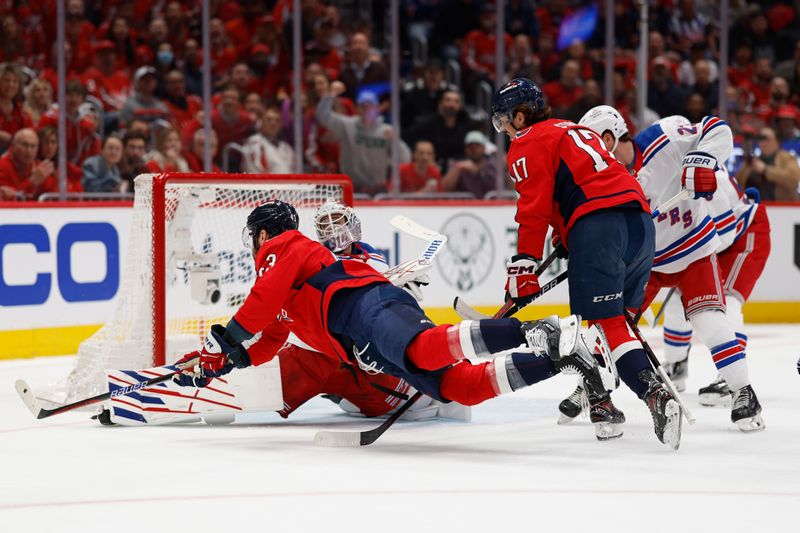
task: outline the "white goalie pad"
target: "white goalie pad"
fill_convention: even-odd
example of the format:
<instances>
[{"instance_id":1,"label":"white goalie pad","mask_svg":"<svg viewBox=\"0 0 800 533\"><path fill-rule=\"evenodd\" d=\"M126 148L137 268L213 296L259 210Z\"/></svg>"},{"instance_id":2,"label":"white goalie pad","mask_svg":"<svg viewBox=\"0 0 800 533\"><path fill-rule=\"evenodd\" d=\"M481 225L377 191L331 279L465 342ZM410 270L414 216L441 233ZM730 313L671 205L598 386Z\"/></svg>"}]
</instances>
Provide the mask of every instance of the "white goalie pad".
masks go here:
<instances>
[{"instance_id":1,"label":"white goalie pad","mask_svg":"<svg viewBox=\"0 0 800 533\"><path fill-rule=\"evenodd\" d=\"M214 418L205 415L229 415L250 411L277 411L283 408L283 399L280 373L279 358L275 359L261 366L235 370L222 378L214 378L206 388L183 387L169 381L122 396L116 397L103 406L110 411L111 422L121 425L136 426L147 424L153 425L196 421L202 418ZM108 388L110 392L126 386L175 371L175 367L170 365L141 370L106 370Z\"/></svg>"}]
</instances>

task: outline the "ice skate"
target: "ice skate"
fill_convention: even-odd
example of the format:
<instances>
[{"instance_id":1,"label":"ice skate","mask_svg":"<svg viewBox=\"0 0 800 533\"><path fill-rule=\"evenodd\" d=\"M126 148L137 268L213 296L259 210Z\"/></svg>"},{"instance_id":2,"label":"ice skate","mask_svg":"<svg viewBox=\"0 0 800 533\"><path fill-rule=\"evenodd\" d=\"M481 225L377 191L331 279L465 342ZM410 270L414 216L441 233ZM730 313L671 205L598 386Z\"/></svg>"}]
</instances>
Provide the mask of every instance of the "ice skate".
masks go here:
<instances>
[{"instance_id":1,"label":"ice skate","mask_svg":"<svg viewBox=\"0 0 800 533\"><path fill-rule=\"evenodd\" d=\"M728 406L731 402L732 392L728 386L723 376L719 373L716 380L707 386L700 388L698 392L699 398L699 403L704 406Z\"/></svg>"},{"instance_id":2,"label":"ice skate","mask_svg":"<svg viewBox=\"0 0 800 533\"><path fill-rule=\"evenodd\" d=\"M679 361L671 363L664 363L663 367L669 377L672 381L675 387L678 392L684 392L686 388L686 381L688 377L688 349L686 355L686 356Z\"/></svg>"},{"instance_id":3,"label":"ice skate","mask_svg":"<svg viewBox=\"0 0 800 533\"><path fill-rule=\"evenodd\" d=\"M650 410L654 425L655 433L660 441L675 450L679 448L681 435L682 417L682 410L680 406L653 371L648 368L639 372L639 379L648 385L644 399Z\"/></svg>"},{"instance_id":4,"label":"ice skate","mask_svg":"<svg viewBox=\"0 0 800 533\"><path fill-rule=\"evenodd\" d=\"M583 412L588 406L588 398L586 394L581 381L573 392L568 397L561 401L558 407L560 414L558 424L566 424L571 422Z\"/></svg>"},{"instance_id":5,"label":"ice skate","mask_svg":"<svg viewBox=\"0 0 800 533\"><path fill-rule=\"evenodd\" d=\"M615 407L608 393L603 396L597 397L589 396L590 410L590 421L594 424L596 438L601 441L618 438L623 435L623 425L625 421L624 413Z\"/></svg>"},{"instance_id":6,"label":"ice skate","mask_svg":"<svg viewBox=\"0 0 800 533\"><path fill-rule=\"evenodd\" d=\"M571 315L563 319L553 315L540 320L523 322L521 330L529 347L538 355L549 355L555 362L561 354L567 355L574 352L580 334L580 317L576 315Z\"/></svg>"},{"instance_id":7,"label":"ice skate","mask_svg":"<svg viewBox=\"0 0 800 533\"><path fill-rule=\"evenodd\" d=\"M742 432L753 432L765 429L765 424L760 414L762 410L761 406L751 385L747 385L736 392L733 399L731 415L731 419L739 428Z\"/></svg>"}]
</instances>

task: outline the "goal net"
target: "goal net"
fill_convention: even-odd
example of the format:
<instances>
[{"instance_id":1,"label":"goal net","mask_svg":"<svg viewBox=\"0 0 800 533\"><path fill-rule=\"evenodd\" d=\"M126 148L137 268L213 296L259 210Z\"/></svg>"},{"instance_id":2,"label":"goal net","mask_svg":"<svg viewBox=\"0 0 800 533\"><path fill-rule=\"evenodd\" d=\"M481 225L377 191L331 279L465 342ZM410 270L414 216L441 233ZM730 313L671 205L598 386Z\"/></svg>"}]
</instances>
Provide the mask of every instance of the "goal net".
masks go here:
<instances>
[{"instance_id":1,"label":"goal net","mask_svg":"<svg viewBox=\"0 0 800 533\"><path fill-rule=\"evenodd\" d=\"M255 279L252 252L242 241L242 230L252 209L268 200L283 200L295 206L300 219L299 230L314 239L313 215L319 206L331 198L352 206L352 185L345 175L173 174L145 174L137 177L129 243L122 268L122 280L113 315L92 337L81 343L73 368L65 379L42 392L42 399L57 403L70 402L105 392L105 369L141 369L172 362L182 355L199 348L209 327L216 323L226 324L243 302Z\"/></svg>"}]
</instances>

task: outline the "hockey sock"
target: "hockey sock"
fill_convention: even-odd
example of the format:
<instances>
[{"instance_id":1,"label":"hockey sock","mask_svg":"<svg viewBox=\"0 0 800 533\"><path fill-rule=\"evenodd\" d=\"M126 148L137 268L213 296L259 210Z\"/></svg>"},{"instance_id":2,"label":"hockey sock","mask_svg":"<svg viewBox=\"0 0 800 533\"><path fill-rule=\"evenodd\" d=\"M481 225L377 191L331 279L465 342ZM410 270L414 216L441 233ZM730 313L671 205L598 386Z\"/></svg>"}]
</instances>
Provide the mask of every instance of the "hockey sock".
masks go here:
<instances>
[{"instance_id":1,"label":"hockey sock","mask_svg":"<svg viewBox=\"0 0 800 533\"><path fill-rule=\"evenodd\" d=\"M747 343L747 336L744 332L744 325L742 308L743 304L738 294L726 293L726 314L731 325L734 329L737 340L742 349L746 351Z\"/></svg>"},{"instance_id":2,"label":"hockey sock","mask_svg":"<svg viewBox=\"0 0 800 533\"><path fill-rule=\"evenodd\" d=\"M736 336L725 313L717 310L709 310L696 313L690 317L692 325L710 351L715 365L731 389L735 391L750 384L749 374L745 356L745 351Z\"/></svg>"},{"instance_id":3,"label":"hockey sock","mask_svg":"<svg viewBox=\"0 0 800 533\"><path fill-rule=\"evenodd\" d=\"M611 354L621 379L639 398L644 398L648 385L639 379L640 370L653 369L641 344L631 330L622 314L614 317L590 321L590 325L597 324L601 327L605 334L612 352Z\"/></svg>"},{"instance_id":4,"label":"hockey sock","mask_svg":"<svg viewBox=\"0 0 800 533\"><path fill-rule=\"evenodd\" d=\"M489 362L476 365L465 363L455 365L446 371L441 379L440 392L444 397L464 405L475 405L491 398L523 388L558 374L558 371L550 358L526 353L512 353Z\"/></svg>"},{"instance_id":5,"label":"hockey sock","mask_svg":"<svg viewBox=\"0 0 800 533\"><path fill-rule=\"evenodd\" d=\"M408 360L417 367L424 370L436 370L457 361L479 357L487 357L499 352L517 347L526 342L520 330L521 323L516 319L510 319L488 319L477 321L466 320L456 325L443 325L423 331L409 344L406 353Z\"/></svg>"},{"instance_id":6,"label":"hockey sock","mask_svg":"<svg viewBox=\"0 0 800 533\"><path fill-rule=\"evenodd\" d=\"M686 320L680 295L677 291L672 298L665 304L663 337L665 345L664 354L665 358L665 362L672 363L679 362L686 358L691 342L693 330L690 323Z\"/></svg>"}]
</instances>

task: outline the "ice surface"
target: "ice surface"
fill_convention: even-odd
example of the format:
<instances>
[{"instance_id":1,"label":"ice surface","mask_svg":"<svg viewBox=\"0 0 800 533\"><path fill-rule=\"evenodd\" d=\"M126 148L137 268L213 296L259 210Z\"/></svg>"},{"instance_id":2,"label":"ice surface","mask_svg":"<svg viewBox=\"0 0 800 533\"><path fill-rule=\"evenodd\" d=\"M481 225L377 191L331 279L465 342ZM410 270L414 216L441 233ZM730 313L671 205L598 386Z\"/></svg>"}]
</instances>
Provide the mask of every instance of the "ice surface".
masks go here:
<instances>
[{"instance_id":1,"label":"ice surface","mask_svg":"<svg viewBox=\"0 0 800 533\"><path fill-rule=\"evenodd\" d=\"M106 428L88 419L88 413L69 413L36 422L13 391L14 379L25 378L34 389L67 373L70 357L0 362L0 532L187 531L195 532L386 531L576 532L589 527L598 532L796 532L800 498L800 379L794 366L800 353L800 326L751 326L748 356L754 387L764 407L765 432L744 435L730 423L728 409L699 407L695 390L716 376L707 351L699 345L693 347L686 399L698 420L695 426L685 425L681 449L676 453L657 443L646 408L625 388L615 393L615 402L628 418L622 440L599 443L585 418L569 426L556 426L558 401L573 389L574 377L560 377L474 408L472 422L400 422L371 447L355 449L318 448L311 443L317 428L372 428L377 422L350 418L324 399L313 400L286 422L274 414L250 415L233 426L211 427L198 425L140 428ZM648 333L658 353L661 343L655 330Z\"/></svg>"}]
</instances>

